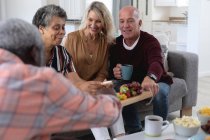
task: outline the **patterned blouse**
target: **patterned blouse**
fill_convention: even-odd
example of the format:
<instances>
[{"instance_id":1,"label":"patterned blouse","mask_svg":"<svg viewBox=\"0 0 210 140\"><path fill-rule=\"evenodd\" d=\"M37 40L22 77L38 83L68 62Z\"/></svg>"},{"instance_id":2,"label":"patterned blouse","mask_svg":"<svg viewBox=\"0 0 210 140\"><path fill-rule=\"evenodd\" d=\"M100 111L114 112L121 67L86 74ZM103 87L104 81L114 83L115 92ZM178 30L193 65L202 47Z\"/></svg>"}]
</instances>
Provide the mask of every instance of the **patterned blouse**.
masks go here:
<instances>
[{"instance_id":1,"label":"patterned blouse","mask_svg":"<svg viewBox=\"0 0 210 140\"><path fill-rule=\"evenodd\" d=\"M70 55L64 47L60 45L57 46L56 45L52 51L53 54L51 59L50 60L46 65L46 66L54 68L57 72L62 73L64 75L65 75L70 72L75 72L75 70L74 65L72 59Z\"/></svg>"}]
</instances>

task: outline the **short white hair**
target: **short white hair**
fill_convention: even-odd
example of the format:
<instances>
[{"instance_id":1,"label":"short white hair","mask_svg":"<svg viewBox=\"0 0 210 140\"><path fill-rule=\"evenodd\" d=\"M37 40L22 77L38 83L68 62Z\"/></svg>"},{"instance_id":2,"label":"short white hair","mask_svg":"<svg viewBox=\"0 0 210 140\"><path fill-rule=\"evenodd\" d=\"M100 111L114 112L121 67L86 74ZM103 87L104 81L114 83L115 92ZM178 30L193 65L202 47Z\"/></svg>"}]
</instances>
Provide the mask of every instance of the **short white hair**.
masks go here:
<instances>
[{"instance_id":1,"label":"short white hair","mask_svg":"<svg viewBox=\"0 0 210 140\"><path fill-rule=\"evenodd\" d=\"M23 20L15 18L11 19L9 19L5 21L0 22L0 48L2 48L11 52L18 56L24 63L39 65L39 66L44 64L44 48L40 33L37 28L33 25Z\"/></svg>"}]
</instances>

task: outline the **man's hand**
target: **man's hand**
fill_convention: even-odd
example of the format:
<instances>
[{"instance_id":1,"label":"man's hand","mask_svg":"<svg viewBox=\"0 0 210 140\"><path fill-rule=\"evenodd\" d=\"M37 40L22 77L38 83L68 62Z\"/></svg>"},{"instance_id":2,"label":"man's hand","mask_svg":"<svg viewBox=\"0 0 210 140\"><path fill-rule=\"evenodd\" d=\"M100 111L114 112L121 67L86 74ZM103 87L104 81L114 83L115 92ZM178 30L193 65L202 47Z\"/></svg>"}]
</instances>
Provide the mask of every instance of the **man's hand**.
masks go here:
<instances>
[{"instance_id":1,"label":"man's hand","mask_svg":"<svg viewBox=\"0 0 210 140\"><path fill-rule=\"evenodd\" d=\"M122 65L121 64L117 64L116 67L113 68L113 73L115 78L117 79L121 79L122 78L121 73L121 67Z\"/></svg>"},{"instance_id":2,"label":"man's hand","mask_svg":"<svg viewBox=\"0 0 210 140\"><path fill-rule=\"evenodd\" d=\"M141 85L144 90L150 91L154 94L152 95L156 95L159 91L159 87L157 83L148 76L146 76L143 81Z\"/></svg>"}]
</instances>

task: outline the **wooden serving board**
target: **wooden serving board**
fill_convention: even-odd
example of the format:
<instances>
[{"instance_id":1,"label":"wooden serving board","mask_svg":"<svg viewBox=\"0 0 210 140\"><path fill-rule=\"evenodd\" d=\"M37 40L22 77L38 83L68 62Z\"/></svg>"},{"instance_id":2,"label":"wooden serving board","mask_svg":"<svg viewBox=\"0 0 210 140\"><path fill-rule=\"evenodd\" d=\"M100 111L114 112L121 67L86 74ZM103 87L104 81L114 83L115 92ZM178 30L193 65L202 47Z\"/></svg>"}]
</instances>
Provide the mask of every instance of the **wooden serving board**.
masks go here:
<instances>
[{"instance_id":1,"label":"wooden serving board","mask_svg":"<svg viewBox=\"0 0 210 140\"><path fill-rule=\"evenodd\" d=\"M152 93L148 91L143 91L141 94L133 97L127 98L126 100L122 100L121 102L122 106L125 106L138 102L152 97Z\"/></svg>"}]
</instances>

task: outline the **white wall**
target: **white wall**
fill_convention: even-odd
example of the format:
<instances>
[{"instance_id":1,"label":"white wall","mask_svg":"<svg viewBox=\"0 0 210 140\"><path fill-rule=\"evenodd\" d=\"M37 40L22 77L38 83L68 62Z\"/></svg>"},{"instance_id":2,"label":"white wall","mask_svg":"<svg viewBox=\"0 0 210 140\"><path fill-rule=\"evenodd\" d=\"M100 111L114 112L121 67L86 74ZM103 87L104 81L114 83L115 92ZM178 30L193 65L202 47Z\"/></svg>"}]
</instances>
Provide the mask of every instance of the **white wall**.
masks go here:
<instances>
[{"instance_id":1,"label":"white wall","mask_svg":"<svg viewBox=\"0 0 210 140\"><path fill-rule=\"evenodd\" d=\"M1 4L2 2L3 4L1 8L1 14L2 20L4 20L10 18L20 18L29 22L31 22L34 15L38 8L39 8L43 5L44 1L42 0L1 0ZM5 9L2 9L3 8Z\"/></svg>"},{"instance_id":2,"label":"white wall","mask_svg":"<svg viewBox=\"0 0 210 140\"><path fill-rule=\"evenodd\" d=\"M200 60L200 74L201 76L210 75L210 61L209 63L210 55L210 38L209 40L210 34L210 26L209 28L210 23L210 19L208 13L210 13L210 1L208 0L202 0L201 8L201 12L200 27L200 40L198 48L199 52Z\"/></svg>"},{"instance_id":3,"label":"white wall","mask_svg":"<svg viewBox=\"0 0 210 140\"><path fill-rule=\"evenodd\" d=\"M210 33L210 29L209 27L210 23L210 19L208 15L209 12L210 14L210 0L190 0L189 12L188 29L188 51L193 52L198 54L199 58L199 77L210 75L210 64L209 59L210 45L210 38L209 40Z\"/></svg>"}]
</instances>

